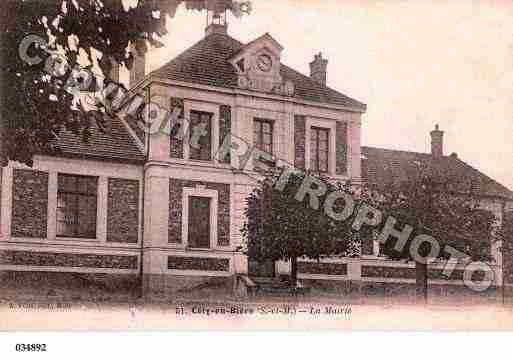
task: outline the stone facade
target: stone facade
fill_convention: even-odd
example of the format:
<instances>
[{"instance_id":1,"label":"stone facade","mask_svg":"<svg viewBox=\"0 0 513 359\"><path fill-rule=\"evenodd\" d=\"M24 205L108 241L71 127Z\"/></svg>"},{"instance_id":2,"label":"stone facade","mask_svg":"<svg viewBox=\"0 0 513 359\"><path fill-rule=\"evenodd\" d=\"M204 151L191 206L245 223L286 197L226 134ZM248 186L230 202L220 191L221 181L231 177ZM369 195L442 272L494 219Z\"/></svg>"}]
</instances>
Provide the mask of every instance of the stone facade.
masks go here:
<instances>
[{"instance_id":1,"label":"stone facade","mask_svg":"<svg viewBox=\"0 0 513 359\"><path fill-rule=\"evenodd\" d=\"M208 271L212 271L229 272L229 264L230 260L226 258L217 258L195 257L169 256L168 259L168 269L179 270L187 270Z\"/></svg>"},{"instance_id":2,"label":"stone facade","mask_svg":"<svg viewBox=\"0 0 513 359\"><path fill-rule=\"evenodd\" d=\"M329 263L307 262L298 262L298 272L305 274L313 274L336 275L347 275L347 263Z\"/></svg>"},{"instance_id":3,"label":"stone facade","mask_svg":"<svg viewBox=\"0 0 513 359\"><path fill-rule=\"evenodd\" d=\"M416 272L415 267L368 266L363 265L361 271L362 277L373 278L386 278L409 279L416 279ZM449 278L443 274L443 269L435 268L428 268L428 279L433 280L457 280L459 281L463 280L463 275L464 271L460 269L453 270ZM484 273L480 271L475 271L472 276L472 281L481 281L484 277Z\"/></svg>"},{"instance_id":4,"label":"stone facade","mask_svg":"<svg viewBox=\"0 0 513 359\"><path fill-rule=\"evenodd\" d=\"M306 130L306 121L305 116L295 115L294 118L294 167L301 169L305 169L305 152Z\"/></svg>"},{"instance_id":5,"label":"stone facade","mask_svg":"<svg viewBox=\"0 0 513 359\"><path fill-rule=\"evenodd\" d=\"M183 124L171 123L170 144L170 157L175 158L182 159L184 155L183 152L183 136L182 137L179 135L183 135L184 128L183 129ZM174 109L177 108L180 110L178 117L178 119L184 119L184 100L179 98L170 98L170 105L171 113L173 113Z\"/></svg>"},{"instance_id":6,"label":"stone facade","mask_svg":"<svg viewBox=\"0 0 513 359\"><path fill-rule=\"evenodd\" d=\"M13 199L12 218L11 233L13 237L47 238L48 199L48 172L20 169L14 169L13 174Z\"/></svg>"},{"instance_id":7,"label":"stone facade","mask_svg":"<svg viewBox=\"0 0 513 359\"><path fill-rule=\"evenodd\" d=\"M348 155L347 144L347 140L348 126L346 122L342 122L338 121L336 124L336 175L345 175L347 172L347 159Z\"/></svg>"},{"instance_id":8,"label":"stone facade","mask_svg":"<svg viewBox=\"0 0 513 359\"><path fill-rule=\"evenodd\" d=\"M230 242L230 224L231 220L230 211L230 185L226 184L200 181L195 181L174 179L170 179L169 186L169 220L168 237L169 243L183 243L182 234L182 195L184 187L188 187L193 188L199 185L203 186L207 189L218 191L218 223L217 227L218 231L217 236L218 246L229 246Z\"/></svg>"},{"instance_id":9,"label":"stone facade","mask_svg":"<svg viewBox=\"0 0 513 359\"><path fill-rule=\"evenodd\" d=\"M396 267L374 266L362 266L361 273L362 277L388 278L396 278L411 279L415 279L415 269L408 267Z\"/></svg>"},{"instance_id":10,"label":"stone facade","mask_svg":"<svg viewBox=\"0 0 513 359\"><path fill-rule=\"evenodd\" d=\"M109 178L108 183L108 199L107 222L107 242L133 243L137 243L138 239L139 225L139 181L135 180L113 178Z\"/></svg>"},{"instance_id":11,"label":"stone facade","mask_svg":"<svg viewBox=\"0 0 513 359\"><path fill-rule=\"evenodd\" d=\"M225 138L231 134L231 122L232 117L231 112L231 107L226 105L221 105L220 108L219 131L219 149L223 144ZM225 157L218 160L222 163L230 163L231 159L230 153L228 153Z\"/></svg>"},{"instance_id":12,"label":"stone facade","mask_svg":"<svg viewBox=\"0 0 513 359\"><path fill-rule=\"evenodd\" d=\"M5 250L0 252L0 265L40 266L47 267L72 267L114 269L137 269L138 256L114 255L82 254L43 252Z\"/></svg>"}]
</instances>

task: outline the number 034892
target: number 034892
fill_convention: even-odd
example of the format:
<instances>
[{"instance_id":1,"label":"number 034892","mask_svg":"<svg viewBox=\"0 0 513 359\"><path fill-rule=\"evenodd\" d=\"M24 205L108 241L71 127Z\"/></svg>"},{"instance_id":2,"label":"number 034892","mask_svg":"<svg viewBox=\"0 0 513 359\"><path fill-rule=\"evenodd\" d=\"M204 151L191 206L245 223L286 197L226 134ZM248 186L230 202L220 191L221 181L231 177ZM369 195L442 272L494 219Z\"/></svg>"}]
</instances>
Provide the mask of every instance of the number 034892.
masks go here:
<instances>
[{"instance_id":1,"label":"number 034892","mask_svg":"<svg viewBox=\"0 0 513 359\"><path fill-rule=\"evenodd\" d=\"M16 344L14 349L18 352L46 352L46 344Z\"/></svg>"}]
</instances>

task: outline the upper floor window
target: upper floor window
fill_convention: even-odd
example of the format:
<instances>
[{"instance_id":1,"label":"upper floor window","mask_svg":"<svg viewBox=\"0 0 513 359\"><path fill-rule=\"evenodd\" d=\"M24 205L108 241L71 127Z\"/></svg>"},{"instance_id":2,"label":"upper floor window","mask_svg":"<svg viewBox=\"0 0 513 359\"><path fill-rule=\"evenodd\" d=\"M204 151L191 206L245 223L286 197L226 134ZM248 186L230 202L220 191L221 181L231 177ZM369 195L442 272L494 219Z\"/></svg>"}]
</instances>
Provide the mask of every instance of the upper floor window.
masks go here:
<instances>
[{"instance_id":1,"label":"upper floor window","mask_svg":"<svg viewBox=\"0 0 513 359\"><path fill-rule=\"evenodd\" d=\"M254 119L254 144L256 148L267 153L272 154L273 142L273 125L272 121L261 119Z\"/></svg>"},{"instance_id":2,"label":"upper floor window","mask_svg":"<svg viewBox=\"0 0 513 359\"><path fill-rule=\"evenodd\" d=\"M328 164L329 162L329 129L314 127L311 128L310 143L310 170L317 172L328 172L329 168Z\"/></svg>"},{"instance_id":3,"label":"upper floor window","mask_svg":"<svg viewBox=\"0 0 513 359\"><path fill-rule=\"evenodd\" d=\"M97 199L98 177L81 176L62 174L58 174L58 181L57 204L57 236L67 237L88 238L96 238Z\"/></svg>"},{"instance_id":4,"label":"upper floor window","mask_svg":"<svg viewBox=\"0 0 513 359\"><path fill-rule=\"evenodd\" d=\"M190 153L189 158L193 160L199 160L210 161L212 157L212 115L211 113L196 111L190 111L190 128L189 132L190 146Z\"/></svg>"}]
</instances>

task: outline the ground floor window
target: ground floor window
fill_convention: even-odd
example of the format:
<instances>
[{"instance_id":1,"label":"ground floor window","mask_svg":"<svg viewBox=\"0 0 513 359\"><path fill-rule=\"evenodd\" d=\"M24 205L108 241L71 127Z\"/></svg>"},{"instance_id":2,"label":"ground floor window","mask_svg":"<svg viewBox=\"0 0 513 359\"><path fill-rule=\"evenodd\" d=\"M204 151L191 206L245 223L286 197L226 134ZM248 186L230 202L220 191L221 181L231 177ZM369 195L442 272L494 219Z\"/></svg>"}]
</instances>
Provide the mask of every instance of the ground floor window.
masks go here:
<instances>
[{"instance_id":1,"label":"ground floor window","mask_svg":"<svg viewBox=\"0 0 513 359\"><path fill-rule=\"evenodd\" d=\"M97 199L97 194L98 178L89 176L81 176L62 174L58 174L57 211L57 236L66 237L89 238L96 238Z\"/></svg>"},{"instance_id":2,"label":"ground floor window","mask_svg":"<svg viewBox=\"0 0 513 359\"><path fill-rule=\"evenodd\" d=\"M211 237L210 239L211 231L210 225L211 211L210 209L211 205L211 198L194 196L189 196L188 201L189 213L188 218L189 222L188 227L188 243L190 248L210 248Z\"/></svg>"}]
</instances>

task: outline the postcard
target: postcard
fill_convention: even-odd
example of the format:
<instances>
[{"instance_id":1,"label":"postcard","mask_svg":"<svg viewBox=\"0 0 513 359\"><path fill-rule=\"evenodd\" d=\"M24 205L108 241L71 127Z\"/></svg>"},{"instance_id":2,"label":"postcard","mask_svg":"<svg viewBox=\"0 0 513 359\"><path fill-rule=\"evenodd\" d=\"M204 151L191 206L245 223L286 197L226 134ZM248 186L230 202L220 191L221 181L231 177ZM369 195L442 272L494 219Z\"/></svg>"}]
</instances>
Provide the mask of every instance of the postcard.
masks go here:
<instances>
[{"instance_id":1,"label":"postcard","mask_svg":"<svg viewBox=\"0 0 513 359\"><path fill-rule=\"evenodd\" d=\"M513 56L513 3L502 1L401 1L283 0L223 1L219 0L13 1L3 3L1 50L2 66L0 171L0 331L163 331L414 330L513 330ZM17 343L16 352L47 351L44 342Z\"/></svg>"}]
</instances>

